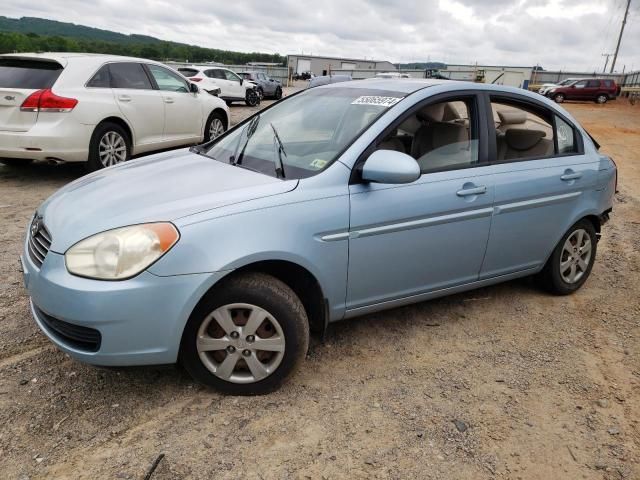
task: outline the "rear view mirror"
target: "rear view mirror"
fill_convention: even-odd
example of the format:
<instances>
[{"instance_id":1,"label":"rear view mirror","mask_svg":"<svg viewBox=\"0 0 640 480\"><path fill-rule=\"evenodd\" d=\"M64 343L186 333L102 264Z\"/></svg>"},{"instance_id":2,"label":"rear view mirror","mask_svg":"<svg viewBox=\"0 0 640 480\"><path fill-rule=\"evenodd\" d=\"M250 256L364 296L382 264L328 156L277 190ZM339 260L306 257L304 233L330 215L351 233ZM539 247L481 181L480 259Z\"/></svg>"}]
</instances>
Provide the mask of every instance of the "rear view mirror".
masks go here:
<instances>
[{"instance_id":1,"label":"rear view mirror","mask_svg":"<svg viewBox=\"0 0 640 480\"><path fill-rule=\"evenodd\" d=\"M414 158L408 155L397 151L389 150L377 150L366 160L362 170L362 179L370 182L392 184L400 184L411 183L420 178L421 173L419 165Z\"/></svg>"}]
</instances>

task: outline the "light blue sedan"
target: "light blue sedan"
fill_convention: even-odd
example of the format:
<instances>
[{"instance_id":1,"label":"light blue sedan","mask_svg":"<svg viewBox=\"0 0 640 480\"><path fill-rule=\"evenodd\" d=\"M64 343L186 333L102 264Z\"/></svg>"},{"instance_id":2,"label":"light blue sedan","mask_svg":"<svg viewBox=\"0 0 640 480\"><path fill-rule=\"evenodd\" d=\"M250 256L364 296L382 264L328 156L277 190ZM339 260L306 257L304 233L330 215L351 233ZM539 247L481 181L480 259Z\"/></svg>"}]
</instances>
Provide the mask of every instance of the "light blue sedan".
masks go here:
<instances>
[{"instance_id":1,"label":"light blue sedan","mask_svg":"<svg viewBox=\"0 0 640 480\"><path fill-rule=\"evenodd\" d=\"M278 387L302 363L308 348L310 331L323 331L331 322L535 274L550 292L569 295L583 285L591 272L601 228L611 211L617 180L616 165L565 110L537 94L501 86L444 81L377 79L322 86L293 95L253 116L209 144L136 160L80 178L57 192L39 207L27 231L22 264L34 319L51 341L74 358L93 364L113 366L181 363L196 380L233 394L265 393Z\"/></svg>"}]
</instances>

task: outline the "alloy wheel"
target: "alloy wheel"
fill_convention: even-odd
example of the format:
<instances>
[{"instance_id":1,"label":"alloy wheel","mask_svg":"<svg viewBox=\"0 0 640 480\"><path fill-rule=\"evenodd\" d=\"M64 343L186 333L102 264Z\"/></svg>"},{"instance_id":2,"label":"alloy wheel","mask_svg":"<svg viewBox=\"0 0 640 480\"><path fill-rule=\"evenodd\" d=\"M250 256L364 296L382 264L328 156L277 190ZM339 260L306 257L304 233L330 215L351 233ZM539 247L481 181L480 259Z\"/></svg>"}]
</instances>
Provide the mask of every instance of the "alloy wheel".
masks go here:
<instances>
[{"instance_id":1,"label":"alloy wheel","mask_svg":"<svg viewBox=\"0 0 640 480\"><path fill-rule=\"evenodd\" d=\"M209 140L215 139L216 138L224 133L224 125L222 121L218 118L213 118L209 128Z\"/></svg>"},{"instance_id":2,"label":"alloy wheel","mask_svg":"<svg viewBox=\"0 0 640 480\"><path fill-rule=\"evenodd\" d=\"M218 378L233 383L245 384L258 382L274 373L284 358L285 338L282 328L276 319L266 310L255 305L243 303L235 303L219 307L207 316L200 326L197 334L196 345L199 357L203 365Z\"/></svg>"},{"instance_id":3,"label":"alloy wheel","mask_svg":"<svg viewBox=\"0 0 640 480\"><path fill-rule=\"evenodd\" d=\"M104 167L108 167L126 161L127 155L127 149L125 139L118 133L114 131L107 131L102 137L99 143L98 151L100 162Z\"/></svg>"},{"instance_id":4,"label":"alloy wheel","mask_svg":"<svg viewBox=\"0 0 640 480\"><path fill-rule=\"evenodd\" d=\"M577 282L585 275L588 270L592 253L592 245L590 235L583 229L578 229L571 233L565 242L560 257L560 274L563 280L569 284L573 284Z\"/></svg>"},{"instance_id":5,"label":"alloy wheel","mask_svg":"<svg viewBox=\"0 0 640 480\"><path fill-rule=\"evenodd\" d=\"M608 98L604 95L600 95L596 98L596 102L600 104L602 104L606 103L607 99Z\"/></svg>"}]
</instances>

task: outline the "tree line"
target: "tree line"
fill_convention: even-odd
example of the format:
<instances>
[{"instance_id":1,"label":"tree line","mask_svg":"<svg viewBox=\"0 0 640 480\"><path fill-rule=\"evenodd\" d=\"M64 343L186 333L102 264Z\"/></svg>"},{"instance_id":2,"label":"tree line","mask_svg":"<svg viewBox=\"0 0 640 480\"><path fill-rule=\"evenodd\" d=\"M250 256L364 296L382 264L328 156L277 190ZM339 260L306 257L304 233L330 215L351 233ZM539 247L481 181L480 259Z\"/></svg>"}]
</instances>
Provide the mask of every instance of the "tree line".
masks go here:
<instances>
[{"instance_id":1,"label":"tree line","mask_svg":"<svg viewBox=\"0 0 640 480\"><path fill-rule=\"evenodd\" d=\"M0 53L45 52L77 52L96 53L131 56L163 61L173 61L199 63L213 61L228 64L245 64L249 62L268 62L286 65L286 59L283 55L254 52L249 53L207 48L167 41L143 42L112 42L62 36L39 35L34 33L0 32Z\"/></svg>"}]
</instances>

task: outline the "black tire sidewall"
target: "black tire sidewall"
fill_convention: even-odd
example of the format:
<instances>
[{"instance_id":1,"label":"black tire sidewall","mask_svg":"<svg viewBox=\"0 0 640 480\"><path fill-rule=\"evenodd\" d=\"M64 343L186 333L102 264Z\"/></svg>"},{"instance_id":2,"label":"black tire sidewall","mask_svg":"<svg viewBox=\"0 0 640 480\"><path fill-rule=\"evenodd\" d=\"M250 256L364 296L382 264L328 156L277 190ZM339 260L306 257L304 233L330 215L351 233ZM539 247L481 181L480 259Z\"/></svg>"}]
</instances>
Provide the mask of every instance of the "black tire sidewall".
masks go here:
<instances>
[{"instance_id":1,"label":"black tire sidewall","mask_svg":"<svg viewBox=\"0 0 640 480\"><path fill-rule=\"evenodd\" d=\"M274 97L277 101L278 100L282 98L282 91L281 87L277 87L275 92Z\"/></svg>"},{"instance_id":2,"label":"black tire sidewall","mask_svg":"<svg viewBox=\"0 0 640 480\"><path fill-rule=\"evenodd\" d=\"M254 91L247 90L246 96L245 103L249 106L253 107L259 105L259 98L258 94Z\"/></svg>"},{"instance_id":3,"label":"black tire sidewall","mask_svg":"<svg viewBox=\"0 0 640 480\"><path fill-rule=\"evenodd\" d=\"M194 379L221 392L236 395L256 395L268 393L276 389L295 371L306 355L309 343L309 331L308 320L300 302L292 291L283 283L272 277L260 274L252 277L253 283L249 284L242 277L234 281L223 282L221 286L208 293L194 310L185 328L181 342L180 359L181 363ZM263 380L248 384L237 384L225 381L217 377L202 364L197 351L196 340L198 330L203 320L218 307L232 303L247 303L259 306L269 312L279 322L285 337L285 351L282 361L276 370Z\"/></svg>"},{"instance_id":4,"label":"black tire sidewall","mask_svg":"<svg viewBox=\"0 0 640 480\"><path fill-rule=\"evenodd\" d=\"M212 123L215 118L220 119L223 124L226 133L227 127L226 120L222 114L218 112L212 112L209 116L205 125L204 136L204 141L205 143L211 140L209 136L210 128Z\"/></svg>"},{"instance_id":5,"label":"black tire sidewall","mask_svg":"<svg viewBox=\"0 0 640 480\"><path fill-rule=\"evenodd\" d=\"M131 140L127 132L118 124L109 122L105 122L97 126L92 135L89 147L89 154L87 164L88 171L94 171L106 168L102 164L99 158L98 146L101 138L109 131L113 131L124 137L126 148L126 161L130 160L131 156Z\"/></svg>"},{"instance_id":6,"label":"black tire sidewall","mask_svg":"<svg viewBox=\"0 0 640 480\"><path fill-rule=\"evenodd\" d=\"M544 270L544 276L545 286L553 293L560 295L565 295L573 293L579 289L586 282L589 277L596 259L597 249L597 237L595 229L593 225L589 220L583 219L572 226L565 234L557 245L547 263ZM565 282L560 273L560 258L562 254L564 244L570 235L578 229L583 229L589 234L592 246L592 252L589 264L587 270L578 282L571 284Z\"/></svg>"}]
</instances>

